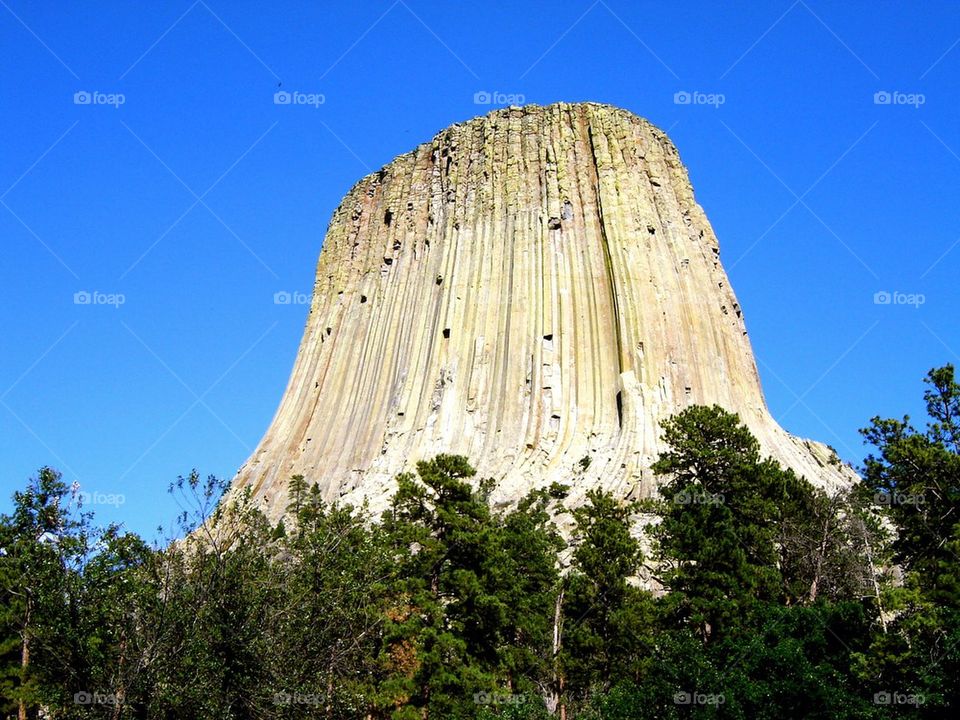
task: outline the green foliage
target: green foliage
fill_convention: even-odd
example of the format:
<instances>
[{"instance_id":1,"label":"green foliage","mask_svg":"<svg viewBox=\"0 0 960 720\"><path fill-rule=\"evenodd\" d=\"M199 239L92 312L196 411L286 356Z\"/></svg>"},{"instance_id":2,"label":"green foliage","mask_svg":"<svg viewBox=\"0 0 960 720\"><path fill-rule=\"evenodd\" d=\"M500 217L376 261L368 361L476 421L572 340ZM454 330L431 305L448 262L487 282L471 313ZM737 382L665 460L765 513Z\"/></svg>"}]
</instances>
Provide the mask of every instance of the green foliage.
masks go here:
<instances>
[{"instance_id":1,"label":"green foliage","mask_svg":"<svg viewBox=\"0 0 960 720\"><path fill-rule=\"evenodd\" d=\"M443 455L417 464L418 476L400 475L392 510L383 517L383 527L397 542L397 562L400 568L397 618L387 625L392 658L401 651L410 658L406 680L394 698L444 718L473 717L478 708L468 702L477 693L502 693L505 685L511 694L535 688L549 670L550 620L557 581L556 556L562 544L546 511L552 499L549 492L535 492L523 499L515 510L503 516L492 515L487 498L493 487L490 482L469 483L475 473L464 457ZM395 677L389 678L389 689L399 686Z\"/></svg>"},{"instance_id":2,"label":"green foliage","mask_svg":"<svg viewBox=\"0 0 960 720\"><path fill-rule=\"evenodd\" d=\"M567 697L580 702L594 692L607 689L620 678L636 678L652 643L652 597L634 584L639 574L643 558L639 542L631 533L632 519L637 507L598 490L587 492L587 503L573 511L576 528L571 570L564 585L561 666Z\"/></svg>"},{"instance_id":3,"label":"green foliage","mask_svg":"<svg viewBox=\"0 0 960 720\"><path fill-rule=\"evenodd\" d=\"M906 415L902 420L873 418L871 426L861 431L867 442L876 447L880 454L867 456L864 471L864 482L874 494L874 501L885 508L897 529L894 547L897 561L909 572L915 572L927 579L926 591L934 601L956 605L960 599L960 581L956 569L960 520L960 386L955 382L953 365L930 371L925 381L929 386L924 394L929 420L925 431L916 430Z\"/></svg>"},{"instance_id":4,"label":"green foliage","mask_svg":"<svg viewBox=\"0 0 960 720\"><path fill-rule=\"evenodd\" d=\"M867 457L863 474L865 488L895 528L894 557L904 571L903 583L887 588L882 600L892 618L860 660L860 673L879 691L924 697L927 710L956 708L960 701L960 513L960 387L955 380L952 364L928 372L924 398L929 419L923 432L914 428L906 415L902 420L873 418L869 427L861 431L878 452Z\"/></svg>"},{"instance_id":5,"label":"green foliage","mask_svg":"<svg viewBox=\"0 0 960 720\"><path fill-rule=\"evenodd\" d=\"M179 519L179 540L151 546L115 525L99 529L55 471L45 467L13 499L13 511L0 519L0 716L131 719L216 718L510 719L631 720L649 718L952 718L960 699L960 506L960 391L950 365L928 373L926 397L928 420L922 431L903 420L875 419L863 433L875 450L865 461L862 486L829 495L760 455L758 443L738 417L717 407L690 407L664 424L667 449L656 464L661 496L635 504L587 487L585 501L568 510L569 488L560 485L534 490L510 509L494 510L495 482L477 479L466 457L439 454L399 477L389 510L375 523L365 509L326 503L319 487L300 475L291 479L285 520L271 524L244 491L223 495L227 483L192 472L170 487L186 510Z\"/></svg>"},{"instance_id":6,"label":"green foliage","mask_svg":"<svg viewBox=\"0 0 960 720\"><path fill-rule=\"evenodd\" d=\"M782 516L794 506L808 489L792 472L782 470L773 460L760 460L758 444L738 416L716 407L692 406L664 423L664 438L670 447L653 466L654 472L666 478L661 487L661 500L649 506L661 519L653 531L659 560L665 567L661 581L675 593L675 610L678 621L689 625L705 640L740 631L738 627L753 604L777 599L782 582L777 566L778 550L776 542Z\"/></svg>"}]
</instances>

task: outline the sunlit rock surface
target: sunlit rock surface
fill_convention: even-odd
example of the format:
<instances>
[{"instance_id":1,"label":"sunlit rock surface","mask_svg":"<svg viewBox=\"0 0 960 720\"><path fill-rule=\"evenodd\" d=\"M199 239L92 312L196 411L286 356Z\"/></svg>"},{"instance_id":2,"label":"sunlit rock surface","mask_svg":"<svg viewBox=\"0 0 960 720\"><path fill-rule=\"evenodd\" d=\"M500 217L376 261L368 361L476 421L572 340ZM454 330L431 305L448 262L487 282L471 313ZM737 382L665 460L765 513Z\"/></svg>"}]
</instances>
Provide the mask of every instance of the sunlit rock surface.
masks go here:
<instances>
[{"instance_id":1,"label":"sunlit rock surface","mask_svg":"<svg viewBox=\"0 0 960 720\"><path fill-rule=\"evenodd\" d=\"M854 477L824 445L790 436L773 420L766 407L741 310L721 264L719 243L695 196L676 149L661 130L626 111L602 104L563 104L504 109L452 127L356 184L335 211L321 250L307 326L289 384L271 426L235 480L234 489L247 486L270 517L279 518L286 508L289 477L298 473L319 484L326 499L385 508L396 474L441 451L467 455L481 474L499 480L494 501L514 501L531 489L557 481L573 484L572 503L596 485L633 498L651 494L656 482L649 468L661 449L659 421L691 404L717 404L739 413L758 437L764 451L822 487L838 487Z\"/></svg>"}]
</instances>

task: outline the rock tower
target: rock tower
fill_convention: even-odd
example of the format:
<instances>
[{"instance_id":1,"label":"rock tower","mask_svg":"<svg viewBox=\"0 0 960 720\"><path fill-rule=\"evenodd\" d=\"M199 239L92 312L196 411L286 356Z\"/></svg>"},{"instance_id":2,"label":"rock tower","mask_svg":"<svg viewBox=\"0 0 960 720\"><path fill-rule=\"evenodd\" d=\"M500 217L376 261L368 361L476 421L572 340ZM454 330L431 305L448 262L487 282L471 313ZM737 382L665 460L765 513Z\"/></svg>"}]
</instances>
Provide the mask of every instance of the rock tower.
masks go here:
<instances>
[{"instance_id":1,"label":"rock tower","mask_svg":"<svg viewBox=\"0 0 960 720\"><path fill-rule=\"evenodd\" d=\"M662 131L626 110L590 103L505 108L451 127L357 183L334 212L320 253L308 322L289 384L269 429L234 481L234 489L248 486L271 518L283 515L290 476L298 473L319 484L327 500L360 504L365 498L375 512L386 506L396 474L441 451L467 455L481 476L499 480L494 500L506 503L555 480L573 485L572 502L597 485L624 496L643 497L656 489L650 466L661 450L660 421L691 404L718 404L739 414L760 440L763 451L822 487L837 487L855 477L824 445L794 437L779 427L766 408L742 313L721 263L718 241L695 196L675 146Z\"/></svg>"}]
</instances>

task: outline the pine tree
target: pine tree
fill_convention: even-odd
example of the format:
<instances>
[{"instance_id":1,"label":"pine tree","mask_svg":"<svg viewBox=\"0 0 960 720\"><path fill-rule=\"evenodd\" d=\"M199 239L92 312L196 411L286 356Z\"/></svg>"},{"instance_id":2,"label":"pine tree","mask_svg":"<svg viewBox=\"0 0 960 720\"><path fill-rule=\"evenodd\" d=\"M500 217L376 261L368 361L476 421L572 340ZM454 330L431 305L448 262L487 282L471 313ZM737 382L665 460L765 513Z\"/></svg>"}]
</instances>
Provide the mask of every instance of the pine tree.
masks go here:
<instances>
[{"instance_id":1,"label":"pine tree","mask_svg":"<svg viewBox=\"0 0 960 720\"><path fill-rule=\"evenodd\" d=\"M592 693L605 691L622 679L639 680L643 675L644 660L649 657L652 646L652 596L635 585L643 560L639 541L630 533L637 506L617 499L609 493L598 490L589 490L585 504L573 511L575 523L575 547L570 571L564 583L561 665L565 694L576 703L585 700Z\"/></svg>"},{"instance_id":2,"label":"pine tree","mask_svg":"<svg viewBox=\"0 0 960 720\"><path fill-rule=\"evenodd\" d=\"M6 608L1 622L16 633L19 671L7 700L16 702L18 719L23 720L40 704L66 708L71 700L69 688L77 683L90 683L89 662L82 649L77 603L79 576L90 545L89 515L78 511L70 490L55 470L44 466L23 492L14 493L14 513L0 518L0 546L3 550L0 560L0 580ZM9 667L4 675L11 677Z\"/></svg>"},{"instance_id":3,"label":"pine tree","mask_svg":"<svg viewBox=\"0 0 960 720\"><path fill-rule=\"evenodd\" d=\"M864 472L864 486L895 527L894 560L901 565L904 575L902 585L890 587L883 597L893 620L877 635L871 651L861 656L861 671L877 691L923 697L926 713L944 712L960 703L960 518L960 386L955 380L952 364L928 372L924 396L928 418L925 430L915 429L906 415L901 420L873 417L870 427L860 431L877 452L866 457Z\"/></svg>"},{"instance_id":4,"label":"pine tree","mask_svg":"<svg viewBox=\"0 0 960 720\"><path fill-rule=\"evenodd\" d=\"M770 460L761 460L758 443L737 415L717 407L693 406L664 422L664 439L669 446L652 468L665 479L660 489L661 499L649 506L661 519L652 532L657 544L657 559L664 567L661 580L672 593L678 620L694 629L704 640L714 639L726 633L735 633L754 603L776 599L782 582L777 568L777 527L781 501L796 491L799 479Z\"/></svg>"}]
</instances>

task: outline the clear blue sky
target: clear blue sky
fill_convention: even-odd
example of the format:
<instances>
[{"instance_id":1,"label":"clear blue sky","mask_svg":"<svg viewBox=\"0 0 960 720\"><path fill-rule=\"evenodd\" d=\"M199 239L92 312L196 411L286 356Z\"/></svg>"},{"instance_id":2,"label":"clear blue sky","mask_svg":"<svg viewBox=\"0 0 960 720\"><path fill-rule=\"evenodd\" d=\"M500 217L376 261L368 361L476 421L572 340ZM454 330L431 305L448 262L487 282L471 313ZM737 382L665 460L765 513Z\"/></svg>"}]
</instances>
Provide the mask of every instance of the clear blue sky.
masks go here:
<instances>
[{"instance_id":1,"label":"clear blue sky","mask_svg":"<svg viewBox=\"0 0 960 720\"><path fill-rule=\"evenodd\" d=\"M343 194L356 180L449 125L492 109L474 102L477 91L522 95L532 103L591 100L623 106L669 131L689 169L699 199L719 235L723 260L742 304L771 410L788 430L833 444L844 459L859 464L865 452L857 432L874 415L921 414L921 378L931 366L960 361L957 276L960 263L960 7L954 2L705 2L641 3L617 1L456 3L412 0L335 3L166 2L34 3L0 0L0 128L5 143L0 159L0 512L10 508L9 495L43 464L53 465L88 492L124 496L125 503L93 505L98 517L149 535L178 510L164 489L190 468L230 478L258 442L281 398L305 324L306 304L275 305L278 291L309 293L326 223ZM323 105L273 103L280 82L283 91L324 96ZM923 294L923 305L874 303L880 291ZM677 92L699 93L689 105L675 102ZM77 292L95 293L90 304L75 304Z\"/></svg>"}]
</instances>

